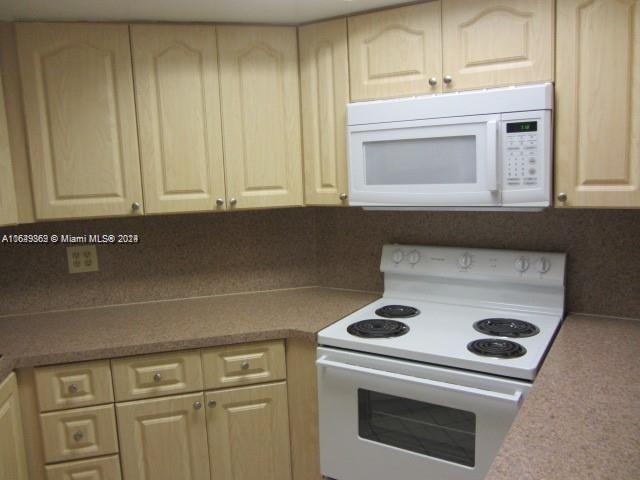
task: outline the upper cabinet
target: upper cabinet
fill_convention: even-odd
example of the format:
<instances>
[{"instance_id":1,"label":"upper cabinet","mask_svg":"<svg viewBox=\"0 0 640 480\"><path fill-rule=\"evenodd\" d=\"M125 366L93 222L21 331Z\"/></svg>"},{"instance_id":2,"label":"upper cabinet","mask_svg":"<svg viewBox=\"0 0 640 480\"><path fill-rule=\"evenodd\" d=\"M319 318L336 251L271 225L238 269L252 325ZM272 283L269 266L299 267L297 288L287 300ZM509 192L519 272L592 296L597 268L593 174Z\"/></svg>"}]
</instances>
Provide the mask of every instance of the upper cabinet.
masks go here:
<instances>
[{"instance_id":1,"label":"upper cabinet","mask_svg":"<svg viewBox=\"0 0 640 480\"><path fill-rule=\"evenodd\" d=\"M146 213L223 210L225 194L220 111L217 47L215 27L200 25L132 25L131 30L136 102L145 207Z\"/></svg>"},{"instance_id":2,"label":"upper cabinet","mask_svg":"<svg viewBox=\"0 0 640 480\"><path fill-rule=\"evenodd\" d=\"M18 46L29 146L36 215L38 219L111 216L141 213L142 192L141 188L128 26L124 25L93 24L19 24L17 28Z\"/></svg>"},{"instance_id":3,"label":"upper cabinet","mask_svg":"<svg viewBox=\"0 0 640 480\"><path fill-rule=\"evenodd\" d=\"M309 205L346 205L348 188L347 177L346 136L346 105L349 101L349 74L346 20L343 18L300 27L299 32L300 74L305 187L305 203Z\"/></svg>"},{"instance_id":4,"label":"upper cabinet","mask_svg":"<svg viewBox=\"0 0 640 480\"><path fill-rule=\"evenodd\" d=\"M442 72L441 21L441 2L438 0L399 8L349 17L348 22L351 98L355 101L389 97L396 97L439 92Z\"/></svg>"},{"instance_id":5,"label":"upper cabinet","mask_svg":"<svg viewBox=\"0 0 640 480\"><path fill-rule=\"evenodd\" d=\"M11 154L3 89L2 77L0 71L0 225L14 224L17 223L17 208Z\"/></svg>"},{"instance_id":6,"label":"upper cabinet","mask_svg":"<svg viewBox=\"0 0 640 480\"><path fill-rule=\"evenodd\" d=\"M553 40L554 24L554 0L442 0L442 27L444 91L500 86L553 80L554 44Z\"/></svg>"},{"instance_id":7,"label":"upper cabinet","mask_svg":"<svg viewBox=\"0 0 640 480\"><path fill-rule=\"evenodd\" d=\"M302 188L302 170L297 39L295 27L221 26L217 28L218 36L226 184L230 209L302 205L303 201Z\"/></svg>"},{"instance_id":8,"label":"upper cabinet","mask_svg":"<svg viewBox=\"0 0 640 480\"><path fill-rule=\"evenodd\" d=\"M556 116L556 192L558 196L558 206L582 207L640 207L640 3L636 0L558 0L557 11Z\"/></svg>"}]
</instances>

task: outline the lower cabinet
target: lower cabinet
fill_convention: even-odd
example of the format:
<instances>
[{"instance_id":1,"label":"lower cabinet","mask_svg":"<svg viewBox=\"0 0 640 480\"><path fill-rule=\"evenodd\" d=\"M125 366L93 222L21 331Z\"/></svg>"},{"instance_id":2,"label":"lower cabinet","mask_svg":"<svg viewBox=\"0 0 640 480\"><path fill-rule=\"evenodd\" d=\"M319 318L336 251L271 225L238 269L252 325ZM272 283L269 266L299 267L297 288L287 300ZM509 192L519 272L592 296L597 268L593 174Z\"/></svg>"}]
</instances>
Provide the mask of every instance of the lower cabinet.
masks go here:
<instances>
[{"instance_id":1,"label":"lower cabinet","mask_svg":"<svg viewBox=\"0 0 640 480\"><path fill-rule=\"evenodd\" d=\"M286 382L281 383L237 388L206 393L207 413L207 426L212 477L216 480L290 480L291 470Z\"/></svg>"},{"instance_id":2,"label":"lower cabinet","mask_svg":"<svg viewBox=\"0 0 640 480\"><path fill-rule=\"evenodd\" d=\"M51 465L46 467L47 480L121 480L121 476L119 459L117 455L110 456Z\"/></svg>"},{"instance_id":3,"label":"lower cabinet","mask_svg":"<svg viewBox=\"0 0 640 480\"><path fill-rule=\"evenodd\" d=\"M0 480L28 480L23 432L22 428L21 417L16 378L15 374L11 373L9 377L0 384Z\"/></svg>"},{"instance_id":4,"label":"lower cabinet","mask_svg":"<svg viewBox=\"0 0 640 480\"><path fill-rule=\"evenodd\" d=\"M210 480L205 413L203 406L203 393L192 394L124 403L116 405L121 452L122 471L125 480Z\"/></svg>"}]
</instances>

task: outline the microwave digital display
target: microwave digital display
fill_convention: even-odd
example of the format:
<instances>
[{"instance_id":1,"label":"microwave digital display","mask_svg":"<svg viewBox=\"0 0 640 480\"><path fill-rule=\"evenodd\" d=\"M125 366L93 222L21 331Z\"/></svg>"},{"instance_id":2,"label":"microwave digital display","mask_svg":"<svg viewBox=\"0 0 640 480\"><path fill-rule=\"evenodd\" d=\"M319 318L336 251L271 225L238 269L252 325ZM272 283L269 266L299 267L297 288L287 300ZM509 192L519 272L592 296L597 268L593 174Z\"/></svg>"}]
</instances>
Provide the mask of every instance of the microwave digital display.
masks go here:
<instances>
[{"instance_id":1,"label":"microwave digital display","mask_svg":"<svg viewBox=\"0 0 640 480\"><path fill-rule=\"evenodd\" d=\"M507 123L507 133L520 133L533 132L537 131L537 121L531 121L527 122L523 122Z\"/></svg>"}]
</instances>

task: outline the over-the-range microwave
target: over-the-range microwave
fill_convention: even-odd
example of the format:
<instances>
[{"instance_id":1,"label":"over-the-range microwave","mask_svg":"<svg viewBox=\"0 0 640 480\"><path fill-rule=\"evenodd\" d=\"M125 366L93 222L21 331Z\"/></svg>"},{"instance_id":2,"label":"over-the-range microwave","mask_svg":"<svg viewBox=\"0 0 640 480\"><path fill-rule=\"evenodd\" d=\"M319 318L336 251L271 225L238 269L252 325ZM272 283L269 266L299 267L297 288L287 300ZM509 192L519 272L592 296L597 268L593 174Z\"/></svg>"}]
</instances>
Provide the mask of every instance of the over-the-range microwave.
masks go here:
<instances>
[{"instance_id":1,"label":"over-the-range microwave","mask_svg":"<svg viewBox=\"0 0 640 480\"><path fill-rule=\"evenodd\" d=\"M351 205L375 208L409 209L541 209L550 205L552 192L552 134L553 84L540 84L348 104L349 199Z\"/></svg>"}]
</instances>

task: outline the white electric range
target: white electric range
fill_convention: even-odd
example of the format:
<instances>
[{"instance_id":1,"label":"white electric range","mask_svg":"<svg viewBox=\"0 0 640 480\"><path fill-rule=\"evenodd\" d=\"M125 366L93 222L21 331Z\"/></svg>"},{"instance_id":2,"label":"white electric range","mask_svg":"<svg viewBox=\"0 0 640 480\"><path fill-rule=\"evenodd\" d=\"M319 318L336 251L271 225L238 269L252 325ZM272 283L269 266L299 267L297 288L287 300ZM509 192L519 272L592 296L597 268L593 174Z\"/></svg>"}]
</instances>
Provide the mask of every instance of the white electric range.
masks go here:
<instances>
[{"instance_id":1,"label":"white electric range","mask_svg":"<svg viewBox=\"0 0 640 480\"><path fill-rule=\"evenodd\" d=\"M563 318L564 302L565 254L554 253L396 245L385 245L380 266L386 283L383 297L319 332L317 358L322 473L327 477L342 480L479 480L484 478L541 364Z\"/></svg>"}]
</instances>

